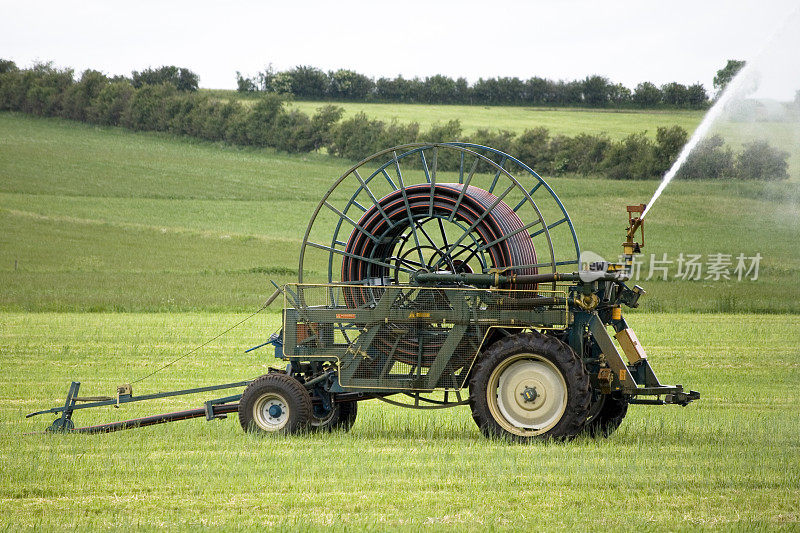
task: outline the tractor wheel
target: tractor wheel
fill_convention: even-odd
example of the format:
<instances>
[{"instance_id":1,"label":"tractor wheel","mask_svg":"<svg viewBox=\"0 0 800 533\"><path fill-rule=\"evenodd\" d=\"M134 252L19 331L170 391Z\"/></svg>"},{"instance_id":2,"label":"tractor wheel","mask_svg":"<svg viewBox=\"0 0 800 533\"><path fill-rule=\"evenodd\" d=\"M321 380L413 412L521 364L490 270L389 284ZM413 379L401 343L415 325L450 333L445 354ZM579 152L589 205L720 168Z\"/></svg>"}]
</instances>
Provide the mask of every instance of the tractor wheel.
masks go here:
<instances>
[{"instance_id":1,"label":"tractor wheel","mask_svg":"<svg viewBox=\"0 0 800 533\"><path fill-rule=\"evenodd\" d=\"M588 376L582 362L569 346L554 338L532 333L522 333L505 337L490 346L476 365L470 384L470 403L473 419L487 437L507 437L520 442L551 439L569 439L580 433L588 416L591 396Z\"/></svg>"},{"instance_id":2,"label":"tractor wheel","mask_svg":"<svg viewBox=\"0 0 800 533\"><path fill-rule=\"evenodd\" d=\"M246 431L266 433L294 434L308 430L312 417L312 404L310 395L301 383L289 375L277 373L272 373L260 377L248 385L244 391L240 401L238 411L240 423Z\"/></svg>"},{"instance_id":3,"label":"tractor wheel","mask_svg":"<svg viewBox=\"0 0 800 533\"><path fill-rule=\"evenodd\" d=\"M313 416L311 424L312 430L324 432L337 431L348 432L356 421L358 405L358 401L350 401L348 402L335 403L333 408L321 417Z\"/></svg>"},{"instance_id":4,"label":"tractor wheel","mask_svg":"<svg viewBox=\"0 0 800 533\"><path fill-rule=\"evenodd\" d=\"M598 399L593 403L584 429L584 433L593 438L608 438L621 424L628 411L628 399L618 393L600 395Z\"/></svg>"}]
</instances>

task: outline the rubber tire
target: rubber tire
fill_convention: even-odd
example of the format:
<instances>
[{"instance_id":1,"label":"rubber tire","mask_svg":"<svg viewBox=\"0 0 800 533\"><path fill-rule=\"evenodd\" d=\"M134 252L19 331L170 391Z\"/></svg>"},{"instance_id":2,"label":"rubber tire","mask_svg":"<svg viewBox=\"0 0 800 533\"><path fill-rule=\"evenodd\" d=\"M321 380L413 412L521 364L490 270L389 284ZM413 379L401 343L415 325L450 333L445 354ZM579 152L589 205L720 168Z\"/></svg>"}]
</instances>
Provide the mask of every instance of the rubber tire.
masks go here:
<instances>
[{"instance_id":1,"label":"rubber tire","mask_svg":"<svg viewBox=\"0 0 800 533\"><path fill-rule=\"evenodd\" d=\"M249 384L244 391L240 400L238 409L239 421L245 431L266 434L296 434L308 432L312 417L312 403L310 395L303 385L293 377L280 373L271 373L260 377ZM274 393L279 394L285 399L289 413L288 420L284 426L278 430L272 431L261 428L254 420L253 410L257 400L266 393Z\"/></svg>"},{"instance_id":2,"label":"rubber tire","mask_svg":"<svg viewBox=\"0 0 800 533\"><path fill-rule=\"evenodd\" d=\"M505 437L517 442L528 442L554 439L559 440L571 439L581 433L588 416L591 399L589 378L584 366L571 347L556 339L535 333L521 333L506 337L492 344L484 353L474 369L470 384L470 403L473 419L484 435L490 438ZM550 361L560 371L567 385L567 404L560 420L546 432L537 435L525 436L514 434L503 428L493 417L488 404L487 389L490 377L495 368L506 359L519 353L529 353L538 355Z\"/></svg>"},{"instance_id":3,"label":"rubber tire","mask_svg":"<svg viewBox=\"0 0 800 533\"><path fill-rule=\"evenodd\" d=\"M587 421L584 430L585 434L593 438L608 438L621 424L628 411L628 399L617 393L602 395L600 399L603 403L599 408L598 413Z\"/></svg>"},{"instance_id":4,"label":"rubber tire","mask_svg":"<svg viewBox=\"0 0 800 533\"><path fill-rule=\"evenodd\" d=\"M334 408L336 412L333 417L324 423L319 423L318 420L312 420L312 431L323 432L341 431L348 432L352 427L355 422L357 415L358 405L358 401L350 401L346 402L336 403Z\"/></svg>"}]
</instances>

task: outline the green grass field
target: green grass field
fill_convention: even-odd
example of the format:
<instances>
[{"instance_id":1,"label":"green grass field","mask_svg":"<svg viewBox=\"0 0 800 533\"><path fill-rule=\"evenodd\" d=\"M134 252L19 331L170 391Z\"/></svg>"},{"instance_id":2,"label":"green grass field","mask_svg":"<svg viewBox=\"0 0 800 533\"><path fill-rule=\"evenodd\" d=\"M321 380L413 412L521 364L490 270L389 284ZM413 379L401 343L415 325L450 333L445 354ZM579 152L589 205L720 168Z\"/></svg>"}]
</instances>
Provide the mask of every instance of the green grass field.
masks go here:
<instances>
[{"instance_id":1,"label":"green grass field","mask_svg":"<svg viewBox=\"0 0 800 533\"><path fill-rule=\"evenodd\" d=\"M465 407L425 414L372 402L362 404L352 433L288 438L258 438L241 432L236 416L210 423L198 420L100 436L29 435L51 423L51 416L25 419L24 414L60 404L72 379L83 382L83 395L105 395L177 357L254 311L278 283L296 280L298 247L310 213L329 185L350 163L320 154L296 156L0 112L0 354L4 371L0 380L0 529L264 529L451 529L690 530L711 528L771 530L800 528L800 420L796 412L800 374L800 179L782 183L674 182L648 216L646 254L762 254L759 281L639 281L649 292L629 318L663 382L678 383L702 392L702 399L685 408L634 406L619 431L608 440L525 446L483 440ZM277 309L262 313L189 358L135 386L135 394L253 378L275 363L268 349L242 354L280 327ZM648 201L658 183L566 177L547 179L567 205L583 248L616 258L627 221L624 205ZM86 424L199 405L207 397L187 398L77 414L76 421ZM322 277L325 265L314 264L315 274Z\"/></svg>"},{"instance_id":2,"label":"green grass field","mask_svg":"<svg viewBox=\"0 0 800 533\"><path fill-rule=\"evenodd\" d=\"M247 150L150 134L141 134L62 121L3 114L0 118L0 217L4 230L0 238L0 309L48 311L117 311L245 310L254 308L271 290L270 278L283 283L297 279L297 257L304 228L322 193L350 164L346 161L317 154L292 156L267 150ZM796 237L800 228L798 183L674 182L648 217L645 261L652 255L677 262L679 254L763 255L758 281L644 281L650 271L645 267L641 282L651 294L642 301L645 310L765 312L800 312L800 260ZM616 259L626 223L625 205L648 201L657 183L562 177L549 179L574 220L582 248ZM318 279L324 275L325 264L315 264Z\"/></svg>"},{"instance_id":3,"label":"green grass field","mask_svg":"<svg viewBox=\"0 0 800 533\"><path fill-rule=\"evenodd\" d=\"M581 133L606 133L614 139L620 139L629 134L647 130L650 135L654 136L658 127L678 125L689 131L693 131L702 119L704 111L680 110L647 111L629 110L506 106L486 106L339 102L293 101L290 106L311 115L320 107L329 103L344 108L344 118L363 112L371 118L387 121L396 120L402 123L417 122L423 131L434 124L456 119L460 121L465 134L470 134L481 128L493 130L503 129L518 133L530 128L541 126L547 127L554 134L575 135ZM257 100L257 96L222 90L205 90L211 97L224 100L237 99L245 105L250 105Z\"/></svg>"},{"instance_id":4,"label":"green grass field","mask_svg":"<svg viewBox=\"0 0 800 533\"><path fill-rule=\"evenodd\" d=\"M9 529L113 529L254 530L272 526L295 531L331 526L345 530L423 529L484 530L489 529L682 531L700 529L795 530L800 522L800 420L796 412L800 374L800 320L797 316L646 314L631 319L663 382L679 382L703 392L702 399L687 407L633 406L620 429L608 440L525 446L489 441L481 437L466 408L421 413L371 402L363 403L351 433L287 438L260 438L242 433L235 415L223 421L195 420L99 436L22 435L49 425L51 415L25 420L24 413L60 404L70 379L82 380L85 394L110 394L121 381L136 378L242 317L223 313L153 314L4 313L0 341L5 370L0 383L0 523ZM252 377L264 372L271 359L261 352L241 353L278 326L276 315L264 315L246 323L242 329L213 343L197 355L133 387L139 393ZM78 413L75 421L90 423L200 405L202 394L192 404L190 399Z\"/></svg>"}]
</instances>

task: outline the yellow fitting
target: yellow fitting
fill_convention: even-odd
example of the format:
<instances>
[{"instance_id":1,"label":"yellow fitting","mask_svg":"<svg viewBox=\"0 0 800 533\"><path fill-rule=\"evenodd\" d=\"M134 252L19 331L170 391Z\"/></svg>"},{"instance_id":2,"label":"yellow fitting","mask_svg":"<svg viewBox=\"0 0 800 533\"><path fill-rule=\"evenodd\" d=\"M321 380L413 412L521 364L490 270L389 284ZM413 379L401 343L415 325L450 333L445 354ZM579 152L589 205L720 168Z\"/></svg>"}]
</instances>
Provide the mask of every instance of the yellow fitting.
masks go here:
<instances>
[{"instance_id":1,"label":"yellow fitting","mask_svg":"<svg viewBox=\"0 0 800 533\"><path fill-rule=\"evenodd\" d=\"M620 320L622 317L621 308L619 307L613 307L612 310L612 319L615 320Z\"/></svg>"}]
</instances>

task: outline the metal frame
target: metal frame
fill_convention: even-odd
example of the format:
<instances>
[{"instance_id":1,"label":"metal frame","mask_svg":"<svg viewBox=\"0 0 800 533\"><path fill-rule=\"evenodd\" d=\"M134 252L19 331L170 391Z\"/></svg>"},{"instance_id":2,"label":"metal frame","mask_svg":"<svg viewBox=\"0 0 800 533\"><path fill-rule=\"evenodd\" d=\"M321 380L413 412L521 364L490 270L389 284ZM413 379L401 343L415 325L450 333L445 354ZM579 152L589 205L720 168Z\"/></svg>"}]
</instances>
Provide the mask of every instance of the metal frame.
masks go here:
<instances>
[{"instance_id":1,"label":"metal frame","mask_svg":"<svg viewBox=\"0 0 800 533\"><path fill-rule=\"evenodd\" d=\"M494 310L489 311L467 306L464 302L465 296L474 295L476 305L480 296L490 294L500 300L513 303L519 294L532 292L509 289L447 288L422 287L415 285L397 285L378 287L382 293L369 305L352 308L331 297L333 290L364 289L364 285L348 284L289 284L285 287L282 349L279 357L296 364L307 361L324 361L336 363L339 392L377 391L430 391L458 390L464 388L475 359L493 328L511 328L562 329L567 327L568 319L565 290L535 290L546 298L560 298L565 302L561 306L537 307L523 309L512 307L502 311ZM388 377L392 367L392 354L385 354L386 360L380 375L369 380L360 380L353 375L365 354L370 351L375 336L384 324L400 325L433 326L444 323L453 326L430 368L423 378L418 362L416 377L410 375L407 379ZM393 305L404 292L430 291L446 295L452 305L451 309L431 309L422 316L409 316L409 309L397 307ZM479 325L484 330L466 366L458 366L463 370L451 387L440 385L444 374L468 328ZM307 323L323 325L342 333L345 343L336 343L331 335L329 339L323 339L323 332L317 333L319 340L317 347L299 347L298 325ZM325 305L308 305L305 292L323 288L327 298ZM359 334L351 340L348 331Z\"/></svg>"},{"instance_id":2,"label":"metal frame","mask_svg":"<svg viewBox=\"0 0 800 533\"><path fill-rule=\"evenodd\" d=\"M52 431L102 432L141 426L203 416L210 420L221 416L230 411L223 405L240 400L241 394L207 401L203 409L170 413L137 419L83 428L74 429L72 418L74 411L105 406L118 406L123 404L158 399L247 386L252 380L238 382L202 387L135 396L130 392L118 392L117 398L90 398L82 399L78 397L81 382L72 382L68 391L67 398L64 406L40 411L28 414L26 418L49 413L60 415L47 430Z\"/></svg>"}]
</instances>

